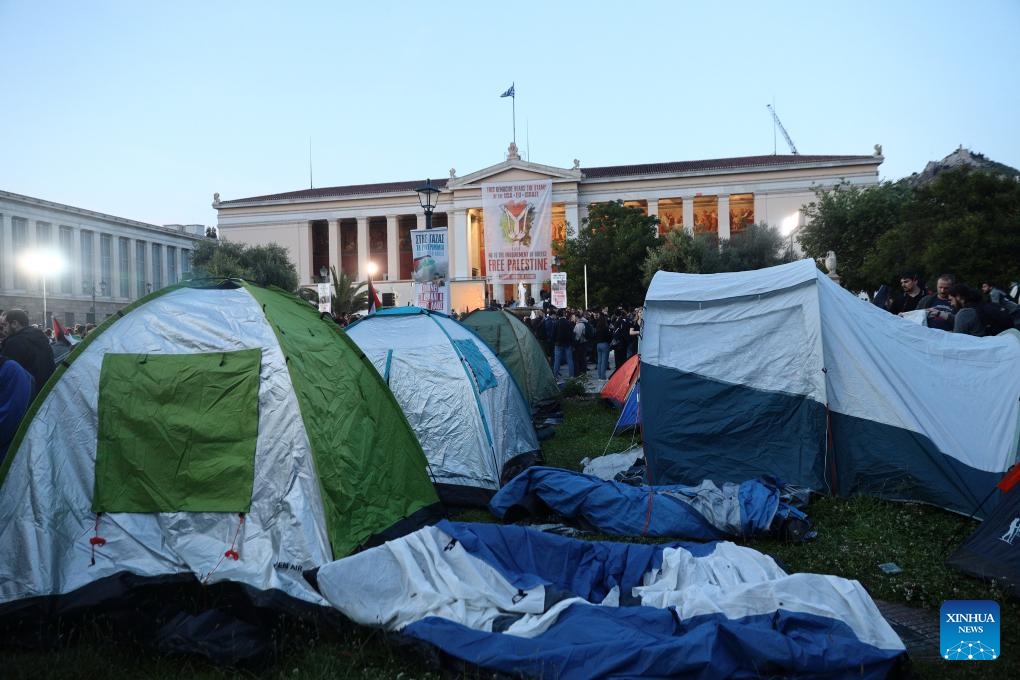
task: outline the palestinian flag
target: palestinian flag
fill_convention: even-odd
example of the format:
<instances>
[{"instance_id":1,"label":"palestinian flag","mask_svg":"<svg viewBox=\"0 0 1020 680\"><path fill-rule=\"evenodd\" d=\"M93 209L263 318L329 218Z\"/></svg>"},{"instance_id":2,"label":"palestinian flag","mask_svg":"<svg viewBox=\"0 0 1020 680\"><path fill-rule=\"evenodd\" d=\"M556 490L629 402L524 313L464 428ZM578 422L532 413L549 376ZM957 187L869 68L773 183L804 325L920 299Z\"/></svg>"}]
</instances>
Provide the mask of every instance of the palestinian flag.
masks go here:
<instances>
[{"instance_id":1,"label":"palestinian flag","mask_svg":"<svg viewBox=\"0 0 1020 680\"><path fill-rule=\"evenodd\" d=\"M52 319L53 332L55 340L70 346L76 345L80 340L71 335L59 322L55 316Z\"/></svg>"},{"instance_id":2,"label":"palestinian flag","mask_svg":"<svg viewBox=\"0 0 1020 680\"><path fill-rule=\"evenodd\" d=\"M374 314L381 306L381 301L370 278L368 281L368 305L369 303L368 314Z\"/></svg>"}]
</instances>

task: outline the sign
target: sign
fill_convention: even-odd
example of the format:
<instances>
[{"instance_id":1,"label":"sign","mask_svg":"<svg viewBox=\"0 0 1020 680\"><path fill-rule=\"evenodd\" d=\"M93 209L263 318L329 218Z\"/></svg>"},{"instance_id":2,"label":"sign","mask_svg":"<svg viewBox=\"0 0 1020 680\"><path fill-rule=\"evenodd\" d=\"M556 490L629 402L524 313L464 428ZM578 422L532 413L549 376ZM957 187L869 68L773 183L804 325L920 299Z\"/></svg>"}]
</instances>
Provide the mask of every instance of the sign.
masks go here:
<instances>
[{"instance_id":1,"label":"sign","mask_svg":"<svg viewBox=\"0 0 1020 680\"><path fill-rule=\"evenodd\" d=\"M422 308L450 314L450 306L448 236L448 228L440 228L414 230L410 232L413 258L412 287L413 304Z\"/></svg>"},{"instance_id":2,"label":"sign","mask_svg":"<svg viewBox=\"0 0 1020 680\"><path fill-rule=\"evenodd\" d=\"M332 285L329 283L317 283L317 293L319 298L318 309L320 313L332 313Z\"/></svg>"},{"instance_id":3,"label":"sign","mask_svg":"<svg viewBox=\"0 0 1020 680\"><path fill-rule=\"evenodd\" d=\"M551 274L551 303L554 307L562 309L567 307L567 276L566 272L556 272Z\"/></svg>"},{"instance_id":4,"label":"sign","mask_svg":"<svg viewBox=\"0 0 1020 680\"><path fill-rule=\"evenodd\" d=\"M998 659L1001 654L1000 643L1000 608L997 602L990 600L950 600L944 602L940 610L940 643L943 659L950 661L986 661Z\"/></svg>"},{"instance_id":5,"label":"sign","mask_svg":"<svg viewBox=\"0 0 1020 680\"><path fill-rule=\"evenodd\" d=\"M485 245L486 269L489 282L493 284L542 283L549 279L551 254L552 214L552 180L512 180L501 183L485 183L481 185L485 227Z\"/></svg>"}]
</instances>

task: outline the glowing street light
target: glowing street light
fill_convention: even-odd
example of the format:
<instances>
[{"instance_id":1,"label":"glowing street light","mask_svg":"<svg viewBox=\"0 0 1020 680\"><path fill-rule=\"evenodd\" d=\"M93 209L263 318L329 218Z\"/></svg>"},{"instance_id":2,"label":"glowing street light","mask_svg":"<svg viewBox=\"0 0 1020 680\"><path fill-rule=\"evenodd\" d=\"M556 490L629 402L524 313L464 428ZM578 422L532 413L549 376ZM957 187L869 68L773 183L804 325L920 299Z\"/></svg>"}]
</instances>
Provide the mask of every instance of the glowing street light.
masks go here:
<instances>
[{"instance_id":1,"label":"glowing street light","mask_svg":"<svg viewBox=\"0 0 1020 680\"><path fill-rule=\"evenodd\" d=\"M22 269L31 274L39 275L42 279L43 321L44 325L48 323L47 306L47 292L46 285L47 277L51 274L59 274L65 268L65 262L63 258L58 252L47 249L38 249L25 252L20 259Z\"/></svg>"}]
</instances>

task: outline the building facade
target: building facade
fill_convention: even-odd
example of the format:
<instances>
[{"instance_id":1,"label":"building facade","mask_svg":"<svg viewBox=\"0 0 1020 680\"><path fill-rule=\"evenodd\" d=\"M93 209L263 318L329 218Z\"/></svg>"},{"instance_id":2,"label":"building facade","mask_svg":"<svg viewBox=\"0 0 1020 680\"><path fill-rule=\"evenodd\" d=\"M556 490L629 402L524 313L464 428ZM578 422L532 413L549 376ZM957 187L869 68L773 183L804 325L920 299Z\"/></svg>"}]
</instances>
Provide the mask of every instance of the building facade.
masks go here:
<instances>
[{"instance_id":1,"label":"building facade","mask_svg":"<svg viewBox=\"0 0 1020 680\"><path fill-rule=\"evenodd\" d=\"M197 242L205 238L205 227L201 225L153 225L0 190L0 309L22 308L28 312L31 322L50 327L50 318L55 317L67 328L79 323L98 323L121 308L152 291L177 282L191 273L191 254ZM49 251L59 264L49 271L34 270L28 258L39 251Z\"/></svg>"},{"instance_id":2,"label":"building facade","mask_svg":"<svg viewBox=\"0 0 1020 680\"><path fill-rule=\"evenodd\" d=\"M452 308L457 309L479 307L488 295L499 302L514 298L519 293L511 286L486 287L485 229L481 188L483 183L544 179L551 180L553 195L553 238L583 226L590 204L619 200L660 218L660 233L680 228L730 239L751 224L765 222L790 235L805 222L801 208L815 198L814 190L846 182L860 186L878 183L878 168L884 159L878 145L870 156L780 155L584 168L577 159L569 169L523 161L512 143L503 162L460 177L452 168L447 179L432 182L440 189L432 226L449 228ZM376 265L378 289L394 294L397 306L411 300L411 249L409 231L424 227L424 217L415 189L425 183L419 180L323 188L229 200L213 195L220 233L224 239L255 245L278 243L288 250L304 286L322 280L320 273L333 266L361 281L366 278L370 261ZM527 293L538 300L537 285Z\"/></svg>"}]
</instances>

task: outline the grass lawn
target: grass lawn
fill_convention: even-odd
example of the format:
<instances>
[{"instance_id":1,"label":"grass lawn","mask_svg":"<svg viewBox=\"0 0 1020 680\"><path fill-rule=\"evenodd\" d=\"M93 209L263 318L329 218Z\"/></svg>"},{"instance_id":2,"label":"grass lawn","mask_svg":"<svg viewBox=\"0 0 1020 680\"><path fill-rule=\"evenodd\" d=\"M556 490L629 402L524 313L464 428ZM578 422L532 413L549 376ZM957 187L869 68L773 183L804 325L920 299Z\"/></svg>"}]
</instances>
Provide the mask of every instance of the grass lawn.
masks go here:
<instances>
[{"instance_id":1,"label":"grass lawn","mask_svg":"<svg viewBox=\"0 0 1020 680\"><path fill-rule=\"evenodd\" d=\"M867 497L815 499L807 510L818 532L818 538L808 543L785 543L777 539L761 538L742 542L778 559L790 571L807 571L837 575L860 581L876 599L936 611L948 599L993 599L1001 605L1002 657L996 661L973 663L915 660L914 669L923 678L1020 678L1020 605L990 583L972 579L943 567L943 560L978 524L942 510L916 504L886 502ZM123 632L102 620L66 632L67 644L47 652L0 649L0 678L239 678L444 678L428 664L427 652L407 646L398 638L373 630L353 626L340 629L292 623L280 628L275 662L256 669L221 669L194 657L163 657L123 641ZM546 464L579 471L581 458L618 450L630 445L630 436L609 439L617 413L588 398L566 402L566 422L558 427L556 436L543 443ZM475 510L457 517L469 521L494 521L487 512ZM896 575L885 575L876 565L893 561L904 570ZM466 677L491 677L475 671Z\"/></svg>"}]
</instances>

